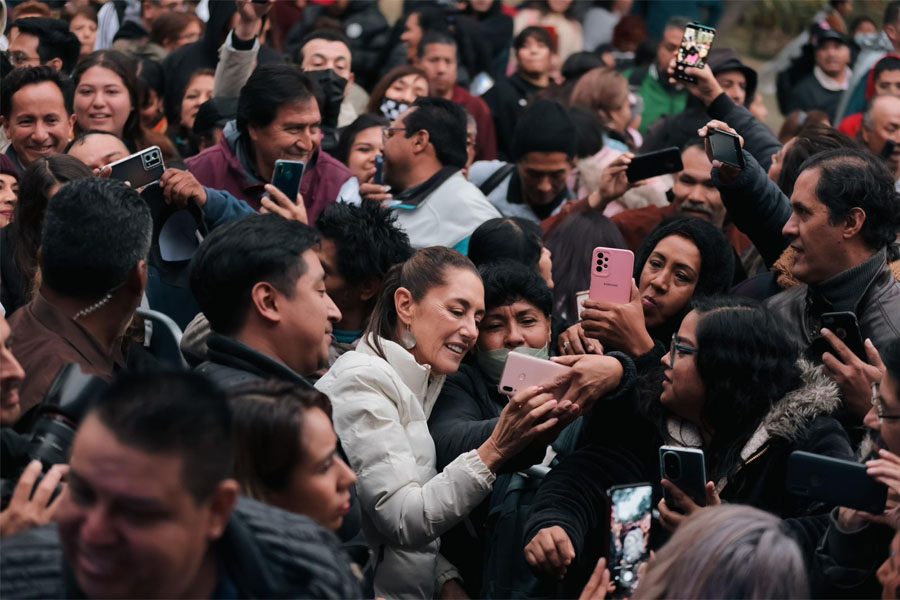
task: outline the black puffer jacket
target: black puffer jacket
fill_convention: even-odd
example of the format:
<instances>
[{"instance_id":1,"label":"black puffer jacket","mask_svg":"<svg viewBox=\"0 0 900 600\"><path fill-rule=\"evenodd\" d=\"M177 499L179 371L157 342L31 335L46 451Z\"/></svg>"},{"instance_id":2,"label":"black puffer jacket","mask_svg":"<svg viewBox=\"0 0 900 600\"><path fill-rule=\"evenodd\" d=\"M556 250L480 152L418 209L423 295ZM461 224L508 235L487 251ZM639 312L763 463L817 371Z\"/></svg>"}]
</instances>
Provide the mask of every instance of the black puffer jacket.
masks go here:
<instances>
[{"instance_id":1,"label":"black puffer jacket","mask_svg":"<svg viewBox=\"0 0 900 600\"><path fill-rule=\"evenodd\" d=\"M356 598L361 596L358 581L351 571L348 558L340 547L336 537L307 517L294 514L241 497L223 536L212 548L218 559L233 581L241 598ZM48 525L5 540L0 558L0 596L5 599L22 598L84 598L73 573L64 562L56 526Z\"/></svg>"}]
</instances>

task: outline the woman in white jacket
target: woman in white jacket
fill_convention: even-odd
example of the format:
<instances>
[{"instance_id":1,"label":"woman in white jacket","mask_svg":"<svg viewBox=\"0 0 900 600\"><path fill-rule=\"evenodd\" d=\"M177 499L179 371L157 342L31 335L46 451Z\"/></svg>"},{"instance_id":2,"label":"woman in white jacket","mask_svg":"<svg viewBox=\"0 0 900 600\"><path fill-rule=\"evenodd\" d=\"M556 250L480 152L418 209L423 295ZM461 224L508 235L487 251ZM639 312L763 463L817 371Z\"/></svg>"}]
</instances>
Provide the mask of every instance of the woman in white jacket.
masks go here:
<instances>
[{"instance_id":1,"label":"woman in white jacket","mask_svg":"<svg viewBox=\"0 0 900 600\"><path fill-rule=\"evenodd\" d=\"M391 598L426 598L459 592L456 569L439 555L439 536L461 520L489 494L498 468L535 438L570 418L574 408L557 404L552 394L533 387L514 396L503 412L491 437L479 448L461 455L438 474L435 467L435 448L426 423L447 375L456 372L465 353L473 347L478 336L477 325L484 313L483 285L473 263L457 252L440 246L420 250L406 262L389 271L366 333L356 350L343 354L315 387L329 395L333 405L335 428L358 479L357 486L366 538L376 555L375 596Z\"/></svg>"}]
</instances>

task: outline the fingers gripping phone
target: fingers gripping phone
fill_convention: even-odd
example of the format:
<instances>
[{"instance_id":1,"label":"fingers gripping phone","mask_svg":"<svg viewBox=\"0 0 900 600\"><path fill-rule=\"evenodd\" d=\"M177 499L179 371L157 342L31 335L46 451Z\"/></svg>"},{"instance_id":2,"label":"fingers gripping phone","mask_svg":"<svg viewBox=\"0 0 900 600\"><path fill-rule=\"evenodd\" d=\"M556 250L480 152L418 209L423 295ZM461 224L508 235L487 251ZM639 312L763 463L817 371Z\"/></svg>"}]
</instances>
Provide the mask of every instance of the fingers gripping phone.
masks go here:
<instances>
[{"instance_id":1,"label":"fingers gripping phone","mask_svg":"<svg viewBox=\"0 0 900 600\"><path fill-rule=\"evenodd\" d=\"M745 165L739 137L732 133L716 129L711 129L708 135L714 158L722 163L743 169Z\"/></svg>"},{"instance_id":2,"label":"fingers gripping phone","mask_svg":"<svg viewBox=\"0 0 900 600\"><path fill-rule=\"evenodd\" d=\"M879 514L884 512L888 490L886 486L869 476L865 464L799 451L795 451L789 456L788 467L787 488L790 493L823 501L829 504Z\"/></svg>"},{"instance_id":3,"label":"fingers gripping phone","mask_svg":"<svg viewBox=\"0 0 900 600\"><path fill-rule=\"evenodd\" d=\"M626 176L629 182L635 182L665 174L677 173L683 170L683 166L680 149L676 147L672 147L648 153L634 157L626 170Z\"/></svg>"},{"instance_id":4,"label":"fingers gripping phone","mask_svg":"<svg viewBox=\"0 0 900 600\"><path fill-rule=\"evenodd\" d=\"M283 193L292 201L296 201L305 167L304 163L300 161L286 160L276 160L272 181L272 184Z\"/></svg>"},{"instance_id":5,"label":"fingers gripping phone","mask_svg":"<svg viewBox=\"0 0 900 600\"><path fill-rule=\"evenodd\" d=\"M165 171L165 167L160 148L156 146L152 146L105 166L111 167L110 178L130 183L132 189L139 190L159 180Z\"/></svg>"},{"instance_id":6,"label":"fingers gripping phone","mask_svg":"<svg viewBox=\"0 0 900 600\"><path fill-rule=\"evenodd\" d=\"M608 492L611 508L610 552L608 561L612 581L616 587L613 597L630 597L638 584L639 568L650 559L650 536L652 501L652 488L650 484L641 483L632 485L612 487Z\"/></svg>"},{"instance_id":7,"label":"fingers gripping phone","mask_svg":"<svg viewBox=\"0 0 900 600\"><path fill-rule=\"evenodd\" d=\"M821 315L822 327L827 328L845 344L862 362L869 362L855 312L847 311L825 313ZM821 362L822 355L826 352L833 354L840 361L840 356L825 337L819 336L810 343L807 357L815 362Z\"/></svg>"},{"instance_id":8,"label":"fingers gripping phone","mask_svg":"<svg viewBox=\"0 0 900 600\"><path fill-rule=\"evenodd\" d=\"M703 451L699 449L670 446L662 446L659 450L661 477L670 481L695 502L699 506L706 506L705 486L706 482L705 459ZM664 498L668 507L678 512L683 512L668 491L664 491Z\"/></svg>"},{"instance_id":9,"label":"fingers gripping phone","mask_svg":"<svg viewBox=\"0 0 900 600\"><path fill-rule=\"evenodd\" d=\"M685 75L686 67L703 68L715 36L715 29L695 23L692 23L686 26L682 42L676 55L676 65L674 77L687 82L697 83L696 77Z\"/></svg>"},{"instance_id":10,"label":"fingers gripping phone","mask_svg":"<svg viewBox=\"0 0 900 600\"><path fill-rule=\"evenodd\" d=\"M591 300L595 300L625 304L630 302L631 288L634 266L634 254L628 250L602 247L596 247L593 252L591 264L591 283L589 296Z\"/></svg>"},{"instance_id":11,"label":"fingers gripping phone","mask_svg":"<svg viewBox=\"0 0 900 600\"><path fill-rule=\"evenodd\" d=\"M509 352L497 389L504 394L511 395L521 390L532 386L551 385L557 378L566 374L570 371L570 367L546 360L515 352Z\"/></svg>"}]
</instances>

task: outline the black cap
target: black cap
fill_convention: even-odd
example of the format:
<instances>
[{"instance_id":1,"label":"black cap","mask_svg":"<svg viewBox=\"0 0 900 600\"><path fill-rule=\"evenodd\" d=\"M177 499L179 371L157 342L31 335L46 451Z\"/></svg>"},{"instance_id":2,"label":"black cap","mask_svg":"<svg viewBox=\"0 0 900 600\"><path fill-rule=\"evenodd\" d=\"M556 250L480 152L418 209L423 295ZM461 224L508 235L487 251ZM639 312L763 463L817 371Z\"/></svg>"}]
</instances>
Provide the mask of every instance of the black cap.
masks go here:
<instances>
[{"instance_id":1,"label":"black cap","mask_svg":"<svg viewBox=\"0 0 900 600\"><path fill-rule=\"evenodd\" d=\"M223 127L227 122L236 118L238 98L234 97L216 97L206 101L199 108L195 120L192 132L196 135L204 132L215 127Z\"/></svg>"},{"instance_id":2,"label":"black cap","mask_svg":"<svg viewBox=\"0 0 900 600\"><path fill-rule=\"evenodd\" d=\"M826 41L833 40L837 41L845 45L849 45L847 40L843 34L833 29L820 29L815 33L816 41L815 46L817 50L824 45Z\"/></svg>"},{"instance_id":3,"label":"black cap","mask_svg":"<svg viewBox=\"0 0 900 600\"><path fill-rule=\"evenodd\" d=\"M517 161L530 152L563 152L570 158L574 157L576 150L576 134L575 127L565 108L557 102L543 99L539 99L532 104L518 119L514 132L512 148L512 160Z\"/></svg>"}]
</instances>

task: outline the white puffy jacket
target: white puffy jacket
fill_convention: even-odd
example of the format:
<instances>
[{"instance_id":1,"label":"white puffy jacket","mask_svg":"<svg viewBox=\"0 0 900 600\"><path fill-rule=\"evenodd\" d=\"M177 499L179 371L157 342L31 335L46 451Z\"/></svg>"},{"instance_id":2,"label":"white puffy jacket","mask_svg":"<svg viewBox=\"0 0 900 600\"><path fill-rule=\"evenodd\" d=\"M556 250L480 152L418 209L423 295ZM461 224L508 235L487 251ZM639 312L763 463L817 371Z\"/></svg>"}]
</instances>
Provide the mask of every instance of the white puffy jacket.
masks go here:
<instances>
[{"instance_id":1,"label":"white puffy jacket","mask_svg":"<svg viewBox=\"0 0 900 600\"><path fill-rule=\"evenodd\" d=\"M444 582L459 575L453 566L439 555L439 537L462 519L489 494L495 478L475 450L463 454L437 474L434 444L426 423L444 382L445 376L432 375L430 367L418 364L410 352L393 342L380 338L387 361L378 356L369 339L365 339L352 351L343 354L315 386L330 397L333 407L334 426L358 479L357 488L363 515L363 529L369 545L376 554L375 596L389 598L432 598Z\"/></svg>"}]
</instances>

